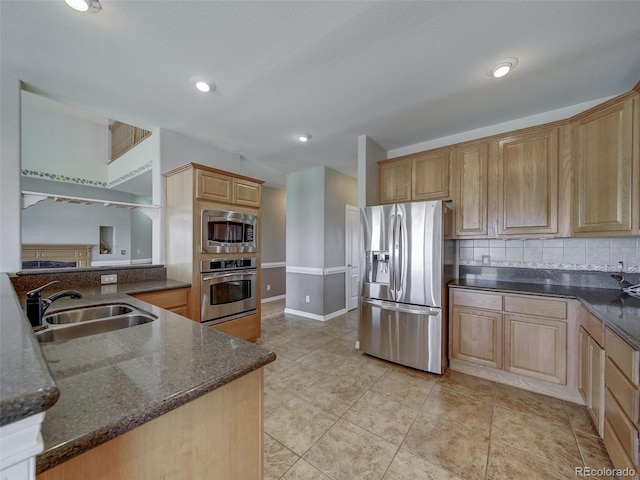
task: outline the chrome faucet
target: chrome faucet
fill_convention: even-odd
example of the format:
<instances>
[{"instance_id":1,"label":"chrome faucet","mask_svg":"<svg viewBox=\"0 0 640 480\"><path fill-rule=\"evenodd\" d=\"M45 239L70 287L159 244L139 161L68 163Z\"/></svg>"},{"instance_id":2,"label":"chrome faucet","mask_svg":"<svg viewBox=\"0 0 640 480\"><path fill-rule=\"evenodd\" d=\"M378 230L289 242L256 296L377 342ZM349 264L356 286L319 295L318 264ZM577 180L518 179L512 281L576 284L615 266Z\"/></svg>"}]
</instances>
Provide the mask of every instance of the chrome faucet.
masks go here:
<instances>
[{"instance_id":1,"label":"chrome faucet","mask_svg":"<svg viewBox=\"0 0 640 480\"><path fill-rule=\"evenodd\" d=\"M42 299L42 290L54 284L59 283L59 281L53 281L48 283L30 291L26 295L27 299L26 304L26 313L31 323L32 327L38 327L42 325L42 320L45 310L56 300L65 297L70 297L76 299L82 298L82 294L80 292L73 290L65 290L55 293L47 298Z\"/></svg>"}]
</instances>

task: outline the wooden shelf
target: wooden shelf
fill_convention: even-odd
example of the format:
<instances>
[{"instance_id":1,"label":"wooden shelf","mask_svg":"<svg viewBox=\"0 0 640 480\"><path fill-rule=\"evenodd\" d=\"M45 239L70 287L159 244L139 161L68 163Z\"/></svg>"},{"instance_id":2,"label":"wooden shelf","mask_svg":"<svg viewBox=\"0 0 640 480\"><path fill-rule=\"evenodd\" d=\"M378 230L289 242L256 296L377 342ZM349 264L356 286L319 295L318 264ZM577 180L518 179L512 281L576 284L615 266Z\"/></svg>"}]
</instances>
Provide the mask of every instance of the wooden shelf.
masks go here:
<instances>
[{"instance_id":1,"label":"wooden shelf","mask_svg":"<svg viewBox=\"0 0 640 480\"><path fill-rule=\"evenodd\" d=\"M126 208L132 209L135 208L139 209L152 219L159 218L159 213L160 207L157 205L152 205L140 204L117 201L101 199L95 199L89 198L30 191L22 191L22 209L25 209L39 202L47 199L51 199L57 202L63 202L75 204L85 204L87 205L100 204L107 207Z\"/></svg>"}]
</instances>

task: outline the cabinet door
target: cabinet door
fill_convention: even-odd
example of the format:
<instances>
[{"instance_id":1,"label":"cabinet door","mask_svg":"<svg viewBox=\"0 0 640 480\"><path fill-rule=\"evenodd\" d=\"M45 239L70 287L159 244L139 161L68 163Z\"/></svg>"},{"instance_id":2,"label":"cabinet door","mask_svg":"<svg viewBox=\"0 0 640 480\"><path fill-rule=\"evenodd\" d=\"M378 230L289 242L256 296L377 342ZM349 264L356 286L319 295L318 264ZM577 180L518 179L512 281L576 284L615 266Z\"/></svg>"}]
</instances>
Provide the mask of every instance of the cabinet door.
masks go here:
<instances>
[{"instance_id":1,"label":"cabinet door","mask_svg":"<svg viewBox=\"0 0 640 480\"><path fill-rule=\"evenodd\" d=\"M588 409L591 402L590 396L591 392L590 382L591 380L591 368L590 363L591 359L589 353L589 342L590 336L581 326L579 329L579 366L578 389Z\"/></svg>"},{"instance_id":2,"label":"cabinet door","mask_svg":"<svg viewBox=\"0 0 640 480\"><path fill-rule=\"evenodd\" d=\"M257 183L246 180L234 178L233 181L233 203L246 206L259 207L261 202L261 185Z\"/></svg>"},{"instance_id":3,"label":"cabinet door","mask_svg":"<svg viewBox=\"0 0 640 480\"><path fill-rule=\"evenodd\" d=\"M487 235L487 192L488 158L489 146L487 142L462 146L455 149L454 156L456 179L455 185L456 191L456 201L454 207L456 223L456 237L482 237Z\"/></svg>"},{"instance_id":4,"label":"cabinet door","mask_svg":"<svg viewBox=\"0 0 640 480\"><path fill-rule=\"evenodd\" d=\"M197 191L196 196L200 199L221 202L230 203L232 200L232 193L233 181L232 177L202 170L197 170L196 173Z\"/></svg>"},{"instance_id":5,"label":"cabinet door","mask_svg":"<svg viewBox=\"0 0 640 480\"><path fill-rule=\"evenodd\" d=\"M416 201L421 200L429 200L449 198L449 164L452 149L448 148L426 152L412 157L412 200Z\"/></svg>"},{"instance_id":6,"label":"cabinet door","mask_svg":"<svg viewBox=\"0 0 640 480\"><path fill-rule=\"evenodd\" d=\"M452 312L452 357L499 369L502 367L502 313L453 306Z\"/></svg>"},{"instance_id":7,"label":"cabinet door","mask_svg":"<svg viewBox=\"0 0 640 480\"><path fill-rule=\"evenodd\" d=\"M533 234L557 234L558 186L558 128L551 129L512 136L499 140L498 145L498 234L502 236Z\"/></svg>"},{"instance_id":8,"label":"cabinet door","mask_svg":"<svg viewBox=\"0 0 640 480\"><path fill-rule=\"evenodd\" d=\"M589 384L590 389L589 396L589 401L587 407L594 423L599 434L603 436L604 430L604 415L605 409L604 405L605 399L604 371L605 365L605 351L595 341L592 337L588 336L588 354L590 366L589 375L590 373Z\"/></svg>"},{"instance_id":9,"label":"cabinet door","mask_svg":"<svg viewBox=\"0 0 640 480\"><path fill-rule=\"evenodd\" d=\"M379 164L379 204L399 203L411 201L411 158L402 159Z\"/></svg>"},{"instance_id":10,"label":"cabinet door","mask_svg":"<svg viewBox=\"0 0 640 480\"><path fill-rule=\"evenodd\" d=\"M567 377L567 325L565 321L543 318L505 315L504 319L505 359L505 370L510 372L543 380L558 384L566 385Z\"/></svg>"},{"instance_id":11,"label":"cabinet door","mask_svg":"<svg viewBox=\"0 0 640 480\"><path fill-rule=\"evenodd\" d=\"M573 233L617 234L632 232L632 194L633 174L632 161L633 105L634 97L589 114L577 120L573 125L573 148L574 168L572 229ZM638 172L634 172L636 176L635 183L637 189L638 181Z\"/></svg>"}]
</instances>

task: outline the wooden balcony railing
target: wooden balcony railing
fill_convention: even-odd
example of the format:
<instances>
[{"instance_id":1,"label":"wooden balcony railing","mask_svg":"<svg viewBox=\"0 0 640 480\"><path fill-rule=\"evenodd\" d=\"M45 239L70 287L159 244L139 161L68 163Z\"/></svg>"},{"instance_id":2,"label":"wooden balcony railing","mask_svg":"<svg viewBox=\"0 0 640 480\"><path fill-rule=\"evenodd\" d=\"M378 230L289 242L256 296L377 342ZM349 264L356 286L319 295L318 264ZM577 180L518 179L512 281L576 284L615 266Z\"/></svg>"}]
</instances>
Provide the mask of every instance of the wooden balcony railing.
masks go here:
<instances>
[{"instance_id":1,"label":"wooden balcony railing","mask_svg":"<svg viewBox=\"0 0 640 480\"><path fill-rule=\"evenodd\" d=\"M114 161L146 138L151 135L151 131L123 123L118 121L115 121L109 125L111 136L111 161Z\"/></svg>"}]
</instances>

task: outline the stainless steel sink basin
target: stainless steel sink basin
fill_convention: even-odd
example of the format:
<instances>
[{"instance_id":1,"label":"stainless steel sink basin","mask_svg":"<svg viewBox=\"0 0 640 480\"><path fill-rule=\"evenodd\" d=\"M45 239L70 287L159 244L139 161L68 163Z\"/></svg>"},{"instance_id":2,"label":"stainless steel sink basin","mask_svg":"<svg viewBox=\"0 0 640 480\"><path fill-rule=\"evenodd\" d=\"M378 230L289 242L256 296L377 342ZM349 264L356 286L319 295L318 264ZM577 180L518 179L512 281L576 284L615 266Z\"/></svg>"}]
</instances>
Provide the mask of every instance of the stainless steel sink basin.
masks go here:
<instances>
[{"instance_id":1,"label":"stainless steel sink basin","mask_svg":"<svg viewBox=\"0 0 640 480\"><path fill-rule=\"evenodd\" d=\"M83 307L56 312L44 317L46 329L36 332L36 337L41 343L62 342L77 338L133 327L154 321L157 317L145 311L129 305L119 303L104 305Z\"/></svg>"},{"instance_id":2,"label":"stainless steel sink basin","mask_svg":"<svg viewBox=\"0 0 640 480\"><path fill-rule=\"evenodd\" d=\"M66 324L83 322L92 320L105 318L119 315L132 313L134 310L131 306L124 304L109 304L90 307L78 308L56 312L45 316L44 319L48 324Z\"/></svg>"},{"instance_id":3,"label":"stainless steel sink basin","mask_svg":"<svg viewBox=\"0 0 640 480\"><path fill-rule=\"evenodd\" d=\"M151 322L155 319L148 315L134 314L126 315L93 321L85 323L67 326L63 328L51 329L44 330L36 333L36 336L41 343L58 342L68 341L68 340L131 327Z\"/></svg>"}]
</instances>

